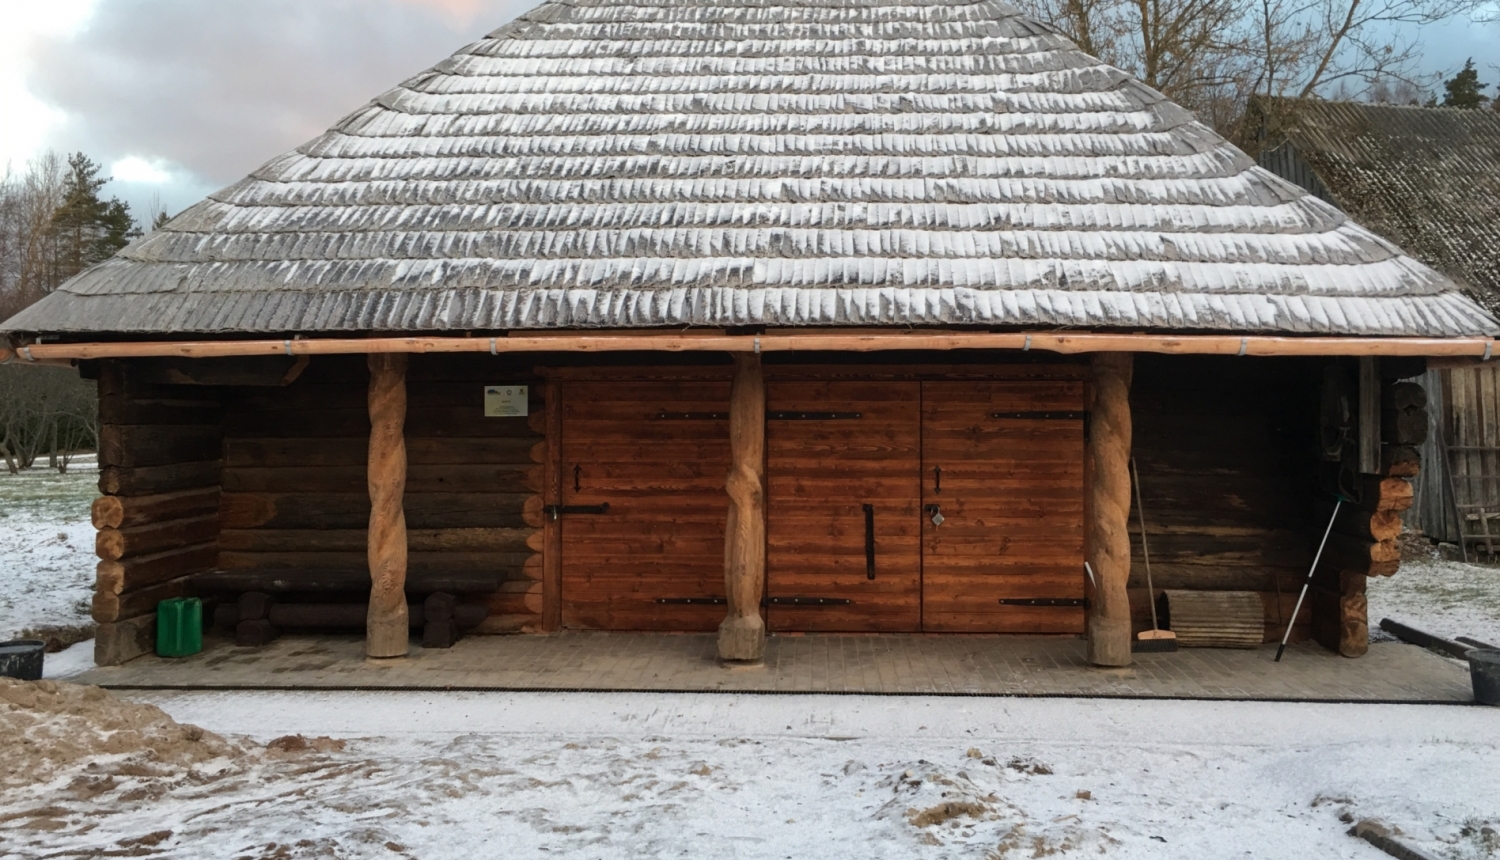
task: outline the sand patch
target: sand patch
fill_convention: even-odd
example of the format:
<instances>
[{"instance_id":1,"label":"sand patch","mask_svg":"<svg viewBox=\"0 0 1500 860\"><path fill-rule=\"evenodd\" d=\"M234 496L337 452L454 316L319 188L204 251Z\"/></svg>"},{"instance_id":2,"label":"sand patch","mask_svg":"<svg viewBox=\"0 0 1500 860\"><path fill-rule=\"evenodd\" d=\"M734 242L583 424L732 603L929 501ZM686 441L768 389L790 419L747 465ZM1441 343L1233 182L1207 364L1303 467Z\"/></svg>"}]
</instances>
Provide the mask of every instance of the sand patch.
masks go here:
<instances>
[{"instance_id":1,"label":"sand patch","mask_svg":"<svg viewBox=\"0 0 1500 860\"><path fill-rule=\"evenodd\" d=\"M178 723L155 706L124 701L99 688L47 681L27 682L0 677L0 747L7 751L0 759L0 787L13 788L48 781L70 767L105 757L116 757L109 768L91 776L105 782L110 774L134 776L161 775L219 760L231 761L245 756L247 748L198 727ZM97 794L104 782L79 785L78 791Z\"/></svg>"}]
</instances>

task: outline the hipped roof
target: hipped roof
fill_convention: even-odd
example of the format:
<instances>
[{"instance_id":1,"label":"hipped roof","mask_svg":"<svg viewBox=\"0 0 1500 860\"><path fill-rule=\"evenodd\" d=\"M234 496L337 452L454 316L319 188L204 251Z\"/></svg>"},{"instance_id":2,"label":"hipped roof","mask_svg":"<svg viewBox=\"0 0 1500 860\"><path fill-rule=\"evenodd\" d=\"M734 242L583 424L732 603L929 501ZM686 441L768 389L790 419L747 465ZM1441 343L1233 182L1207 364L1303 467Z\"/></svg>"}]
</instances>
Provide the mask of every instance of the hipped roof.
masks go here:
<instances>
[{"instance_id":1,"label":"hipped roof","mask_svg":"<svg viewBox=\"0 0 1500 860\"><path fill-rule=\"evenodd\" d=\"M1276 142L1289 143L1317 176L1330 199L1354 219L1450 277L1491 308L1500 308L1500 112L1322 101L1314 99L1269 99L1264 113L1275 120Z\"/></svg>"},{"instance_id":2,"label":"hipped roof","mask_svg":"<svg viewBox=\"0 0 1500 860\"><path fill-rule=\"evenodd\" d=\"M553 0L379 97L318 138L202 202L2 326L8 331L159 333L402 331L772 325L977 325L1428 336L1495 333L1500 326L1440 275L1295 186L1276 178L1153 89L1079 51L1069 40L1001 3L922 0Z\"/></svg>"}]
</instances>

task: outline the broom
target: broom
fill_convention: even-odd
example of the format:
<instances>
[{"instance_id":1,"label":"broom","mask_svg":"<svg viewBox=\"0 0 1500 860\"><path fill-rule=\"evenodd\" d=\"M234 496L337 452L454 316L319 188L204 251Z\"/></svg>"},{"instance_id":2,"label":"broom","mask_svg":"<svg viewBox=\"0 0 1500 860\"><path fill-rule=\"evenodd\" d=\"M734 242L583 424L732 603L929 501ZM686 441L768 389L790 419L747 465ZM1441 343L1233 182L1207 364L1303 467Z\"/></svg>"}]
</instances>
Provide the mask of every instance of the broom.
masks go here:
<instances>
[{"instance_id":1,"label":"broom","mask_svg":"<svg viewBox=\"0 0 1500 860\"><path fill-rule=\"evenodd\" d=\"M1136 497L1136 504L1141 534L1142 551L1148 587L1148 601L1151 607L1152 629L1139 633L1137 639L1131 650L1139 652L1171 652L1177 650L1177 640L1174 632L1160 629L1157 613L1155 595L1151 572L1145 520L1139 477L1135 460L1132 456L1130 463Z\"/></svg>"}]
</instances>

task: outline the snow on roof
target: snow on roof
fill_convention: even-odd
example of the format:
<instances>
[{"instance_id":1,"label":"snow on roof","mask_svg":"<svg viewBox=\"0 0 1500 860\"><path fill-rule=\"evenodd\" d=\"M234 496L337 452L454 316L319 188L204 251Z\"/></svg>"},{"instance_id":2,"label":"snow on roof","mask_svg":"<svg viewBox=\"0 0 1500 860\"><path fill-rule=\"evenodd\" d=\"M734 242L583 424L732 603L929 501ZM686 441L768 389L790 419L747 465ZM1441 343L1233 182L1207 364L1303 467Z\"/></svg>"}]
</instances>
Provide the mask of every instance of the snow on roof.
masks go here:
<instances>
[{"instance_id":1,"label":"snow on roof","mask_svg":"<svg viewBox=\"0 0 1500 860\"><path fill-rule=\"evenodd\" d=\"M202 202L5 324L8 331L161 333L474 330L702 325L969 325L1439 336L1496 332L1500 326L1444 278L1304 191L1272 175L1164 97L1003 3L930 0L553 0L378 98L318 138Z\"/></svg>"}]
</instances>

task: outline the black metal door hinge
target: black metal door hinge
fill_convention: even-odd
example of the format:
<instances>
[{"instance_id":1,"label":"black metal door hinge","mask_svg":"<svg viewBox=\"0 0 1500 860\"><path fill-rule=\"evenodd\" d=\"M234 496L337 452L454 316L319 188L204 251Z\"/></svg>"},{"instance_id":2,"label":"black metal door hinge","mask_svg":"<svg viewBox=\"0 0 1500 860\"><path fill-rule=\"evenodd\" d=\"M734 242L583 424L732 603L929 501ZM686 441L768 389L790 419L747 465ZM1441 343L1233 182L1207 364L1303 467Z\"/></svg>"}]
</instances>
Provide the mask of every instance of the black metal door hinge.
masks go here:
<instances>
[{"instance_id":1,"label":"black metal door hinge","mask_svg":"<svg viewBox=\"0 0 1500 860\"><path fill-rule=\"evenodd\" d=\"M571 514L601 515L607 513L610 507L609 502L597 505L548 505L544 507L544 514L554 520L558 519L560 515Z\"/></svg>"},{"instance_id":2,"label":"black metal door hinge","mask_svg":"<svg viewBox=\"0 0 1500 860\"><path fill-rule=\"evenodd\" d=\"M822 412L800 411L770 411L767 417L771 420L804 420L808 421L831 420L853 420L862 418L862 412Z\"/></svg>"},{"instance_id":3,"label":"black metal door hinge","mask_svg":"<svg viewBox=\"0 0 1500 860\"><path fill-rule=\"evenodd\" d=\"M1002 598L998 600L1001 605L1043 607L1082 607L1087 608L1089 601L1085 598Z\"/></svg>"}]
</instances>

